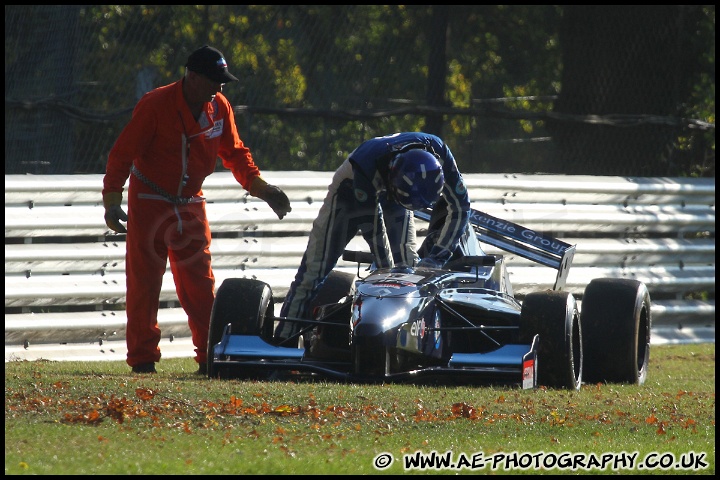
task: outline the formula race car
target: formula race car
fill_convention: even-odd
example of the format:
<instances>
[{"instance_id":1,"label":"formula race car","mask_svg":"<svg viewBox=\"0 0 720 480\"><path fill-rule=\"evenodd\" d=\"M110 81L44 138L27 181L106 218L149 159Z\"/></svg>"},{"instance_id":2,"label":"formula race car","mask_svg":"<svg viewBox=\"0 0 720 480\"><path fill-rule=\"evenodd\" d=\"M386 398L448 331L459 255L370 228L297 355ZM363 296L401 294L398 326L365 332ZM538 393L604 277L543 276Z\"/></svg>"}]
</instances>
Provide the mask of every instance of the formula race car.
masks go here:
<instances>
[{"instance_id":1,"label":"formula race car","mask_svg":"<svg viewBox=\"0 0 720 480\"><path fill-rule=\"evenodd\" d=\"M218 289L210 323L207 371L210 378L279 378L283 375L302 375L358 382L440 380L463 383L512 383L526 388L545 387L578 390L582 383L608 382L641 384L646 380L649 358L651 321L650 295L644 283L628 279L606 278L593 279L585 288L580 309L573 294L563 291L576 247L552 237L472 209L470 223L450 262L438 269L401 266L385 269L375 268L371 253L346 251L342 259L359 263L356 275L334 269L314 300L313 319L282 319L302 323L299 333L288 339L274 339L275 307L271 287L260 279L227 278ZM520 301L515 298L503 255L486 255L481 247L481 242L558 270L553 290L530 292ZM441 203L434 208L414 212L417 219L428 221L427 235L419 250L421 258L431 247L445 219L446 210Z\"/></svg>"}]
</instances>

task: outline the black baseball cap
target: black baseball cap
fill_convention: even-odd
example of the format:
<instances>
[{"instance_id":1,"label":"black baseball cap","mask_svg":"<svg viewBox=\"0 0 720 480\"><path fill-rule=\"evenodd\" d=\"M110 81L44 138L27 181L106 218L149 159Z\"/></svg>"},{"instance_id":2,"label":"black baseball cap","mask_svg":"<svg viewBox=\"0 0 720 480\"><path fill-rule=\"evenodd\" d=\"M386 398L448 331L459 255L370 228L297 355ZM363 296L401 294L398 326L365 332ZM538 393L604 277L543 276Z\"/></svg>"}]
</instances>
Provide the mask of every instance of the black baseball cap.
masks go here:
<instances>
[{"instance_id":1,"label":"black baseball cap","mask_svg":"<svg viewBox=\"0 0 720 480\"><path fill-rule=\"evenodd\" d=\"M205 45L191 53L185 66L192 71L204 75L209 78L214 82L223 83L238 81L238 78L229 73L227 63L222 53L218 49Z\"/></svg>"}]
</instances>

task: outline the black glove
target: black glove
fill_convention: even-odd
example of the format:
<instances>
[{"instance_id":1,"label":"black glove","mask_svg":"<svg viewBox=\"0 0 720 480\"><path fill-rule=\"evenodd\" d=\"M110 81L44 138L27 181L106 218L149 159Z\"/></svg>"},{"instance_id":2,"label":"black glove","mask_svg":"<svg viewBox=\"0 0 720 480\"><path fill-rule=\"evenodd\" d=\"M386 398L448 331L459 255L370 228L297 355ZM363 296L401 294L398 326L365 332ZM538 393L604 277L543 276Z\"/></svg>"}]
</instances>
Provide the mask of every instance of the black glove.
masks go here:
<instances>
[{"instance_id":1,"label":"black glove","mask_svg":"<svg viewBox=\"0 0 720 480\"><path fill-rule=\"evenodd\" d=\"M288 197L279 187L268 184L265 180L260 177L256 177L251 185L249 192L250 194L263 200L271 207L280 220L287 214L292 211Z\"/></svg>"},{"instance_id":2,"label":"black glove","mask_svg":"<svg viewBox=\"0 0 720 480\"><path fill-rule=\"evenodd\" d=\"M128 218L126 212L121 208L122 194L118 192L109 192L103 195L103 203L105 210L104 218L107 226L117 233L127 233L126 229L120 222L120 220L127 222Z\"/></svg>"},{"instance_id":3,"label":"black glove","mask_svg":"<svg viewBox=\"0 0 720 480\"><path fill-rule=\"evenodd\" d=\"M421 259L417 266L420 267L431 268L435 268L439 269L443 267L451 257L451 252L437 245L433 245L429 252Z\"/></svg>"},{"instance_id":4,"label":"black glove","mask_svg":"<svg viewBox=\"0 0 720 480\"><path fill-rule=\"evenodd\" d=\"M445 263L441 261L432 257L426 257L421 259L417 266L421 268L433 268L440 269Z\"/></svg>"}]
</instances>

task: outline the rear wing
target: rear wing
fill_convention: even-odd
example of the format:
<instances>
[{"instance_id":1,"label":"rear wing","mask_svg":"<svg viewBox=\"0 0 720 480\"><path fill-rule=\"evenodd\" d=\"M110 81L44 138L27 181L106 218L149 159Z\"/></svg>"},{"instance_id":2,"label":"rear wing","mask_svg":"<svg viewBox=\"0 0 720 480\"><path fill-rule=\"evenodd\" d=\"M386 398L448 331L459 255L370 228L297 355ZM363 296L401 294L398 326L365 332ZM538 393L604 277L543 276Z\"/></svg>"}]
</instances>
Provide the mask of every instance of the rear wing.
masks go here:
<instances>
[{"instance_id":1,"label":"rear wing","mask_svg":"<svg viewBox=\"0 0 720 480\"><path fill-rule=\"evenodd\" d=\"M572 263L576 247L552 237L506 220L500 219L471 208L469 222L473 228L479 241L496 247L557 270L557 275L553 290L562 290L565 286L570 267ZM430 209L414 211L415 217L429 222L432 214Z\"/></svg>"}]
</instances>

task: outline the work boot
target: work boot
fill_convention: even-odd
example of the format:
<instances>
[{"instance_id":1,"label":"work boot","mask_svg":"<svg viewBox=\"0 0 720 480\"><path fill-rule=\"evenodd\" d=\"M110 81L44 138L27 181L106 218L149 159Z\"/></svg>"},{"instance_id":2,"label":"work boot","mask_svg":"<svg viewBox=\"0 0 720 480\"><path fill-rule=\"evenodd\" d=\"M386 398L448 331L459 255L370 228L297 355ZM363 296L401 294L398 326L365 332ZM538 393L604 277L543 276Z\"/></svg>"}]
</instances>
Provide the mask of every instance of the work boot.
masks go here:
<instances>
[{"instance_id":1,"label":"work boot","mask_svg":"<svg viewBox=\"0 0 720 480\"><path fill-rule=\"evenodd\" d=\"M132 372L135 373L148 373L153 374L157 373L156 369L155 368L155 364L151 362L152 363L145 363L137 365L132 367Z\"/></svg>"}]
</instances>

